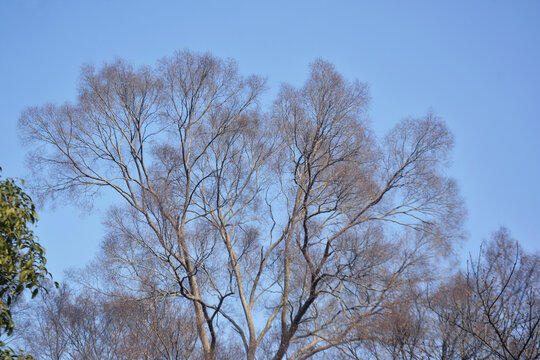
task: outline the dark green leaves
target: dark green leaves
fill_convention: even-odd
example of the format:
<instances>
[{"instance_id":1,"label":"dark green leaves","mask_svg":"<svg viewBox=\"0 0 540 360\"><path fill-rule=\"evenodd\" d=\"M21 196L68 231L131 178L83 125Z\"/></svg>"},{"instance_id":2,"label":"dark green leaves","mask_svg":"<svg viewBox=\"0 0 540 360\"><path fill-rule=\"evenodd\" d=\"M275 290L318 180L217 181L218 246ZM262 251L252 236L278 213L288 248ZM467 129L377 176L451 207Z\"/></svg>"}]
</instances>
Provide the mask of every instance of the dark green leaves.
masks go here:
<instances>
[{"instance_id":1,"label":"dark green leaves","mask_svg":"<svg viewBox=\"0 0 540 360\"><path fill-rule=\"evenodd\" d=\"M37 221L37 215L31 199L20 187L16 185L13 179L8 178L0 183L0 334L5 333L9 336L13 333L14 325L12 318L11 309L13 304L26 288L31 292L33 298L38 294L39 290L43 289L42 282L49 274L45 266L46 261L44 255L45 251L42 246L38 244L32 231L29 227ZM0 354L2 358L25 359L30 358L25 355L17 355L1 341L0 343Z\"/></svg>"}]
</instances>

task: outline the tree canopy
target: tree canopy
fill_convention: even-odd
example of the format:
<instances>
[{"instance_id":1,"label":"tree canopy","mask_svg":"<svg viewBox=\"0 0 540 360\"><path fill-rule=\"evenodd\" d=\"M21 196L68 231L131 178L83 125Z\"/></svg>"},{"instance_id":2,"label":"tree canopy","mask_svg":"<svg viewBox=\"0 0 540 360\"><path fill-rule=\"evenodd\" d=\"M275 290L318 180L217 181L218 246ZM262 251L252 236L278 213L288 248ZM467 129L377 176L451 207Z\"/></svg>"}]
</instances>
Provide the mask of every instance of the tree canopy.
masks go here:
<instances>
[{"instance_id":1,"label":"tree canopy","mask_svg":"<svg viewBox=\"0 0 540 360\"><path fill-rule=\"evenodd\" d=\"M407 312L414 319L414 301L430 282L441 278L441 265L462 237L463 204L456 185L445 170L454 139L442 120L433 114L402 120L385 136L379 139L368 125L367 106L370 98L367 84L346 79L329 63L318 59L311 66L309 77L302 86L283 85L271 107L264 109L259 101L266 84L261 77L240 75L234 61L182 50L154 65L137 69L122 60L99 67L84 66L76 103L30 107L21 115L20 124L36 174L35 188L44 198L65 195L76 201L92 201L95 194L105 193L114 201L106 220L107 234L94 273L81 278L87 289L99 289L99 294L108 296L84 305L89 309L137 303L144 308L154 301L156 313L167 307L177 315L169 320L189 324L196 337L179 337L175 329L155 321L156 328L167 329L165 338L185 342L191 350L185 358L235 358L302 359L325 356L358 357L393 341L379 332L383 329L408 330L390 325ZM153 339L133 326L129 316L116 323L105 312L109 331L121 328L136 338ZM84 327L76 326L77 335Z\"/></svg>"}]
</instances>

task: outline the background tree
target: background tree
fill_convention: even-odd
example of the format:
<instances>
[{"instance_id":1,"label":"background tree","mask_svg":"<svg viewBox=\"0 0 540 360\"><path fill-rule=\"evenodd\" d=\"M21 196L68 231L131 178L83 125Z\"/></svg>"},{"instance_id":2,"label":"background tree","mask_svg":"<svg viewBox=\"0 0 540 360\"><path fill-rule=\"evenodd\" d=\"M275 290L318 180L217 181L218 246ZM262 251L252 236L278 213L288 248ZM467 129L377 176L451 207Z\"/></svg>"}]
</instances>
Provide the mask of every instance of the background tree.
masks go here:
<instances>
[{"instance_id":1,"label":"background tree","mask_svg":"<svg viewBox=\"0 0 540 360\"><path fill-rule=\"evenodd\" d=\"M369 98L366 84L347 81L328 63L316 60L303 87L283 86L269 114L261 113L257 100L265 85L259 77L241 77L234 62L184 51L162 60L156 67L136 69L121 61L96 69L84 67L77 103L28 108L21 117L20 126L32 152L38 190L43 195L73 194L70 198L86 201L97 191L111 189L122 200L108 214L104 258L109 271L116 274L116 292L137 299L167 297L192 306L200 350L207 360L219 357L220 338L235 339L247 358L299 359L339 352L342 346L360 340L367 333L369 319L391 307L407 287L429 281L436 273L437 259L450 253L453 245L461 236L462 204L453 181L442 171L453 141L444 124L434 115L403 121L379 142L369 128L364 114Z\"/></svg>"},{"instance_id":2,"label":"background tree","mask_svg":"<svg viewBox=\"0 0 540 360\"><path fill-rule=\"evenodd\" d=\"M432 282L424 289L416 287L402 294L396 303L370 319L368 334L342 346L343 352L335 358L360 359L368 358L383 359L424 359L449 360L480 359L538 359L540 355L538 344L540 318L538 306L539 274L538 268L539 262L538 254L527 254L516 240L512 239L508 230L503 228L494 234L493 239L482 247L477 260L470 263L468 268Z\"/></svg>"},{"instance_id":3,"label":"background tree","mask_svg":"<svg viewBox=\"0 0 540 360\"><path fill-rule=\"evenodd\" d=\"M39 355L39 359L54 360L76 359L99 360L135 360L144 359L167 360L192 360L201 359L202 355L196 350L197 335L191 313L178 307L171 298L155 299L130 299L120 296L106 296L87 288L76 292L65 285L58 291L43 295L41 304L35 306L23 316L29 324L28 329L22 335L24 342L29 350Z\"/></svg>"},{"instance_id":4,"label":"background tree","mask_svg":"<svg viewBox=\"0 0 540 360\"><path fill-rule=\"evenodd\" d=\"M18 187L13 179L8 178L0 182L0 335L12 335L15 325L12 318L12 307L25 290L30 291L33 299L43 287L43 282L49 274L45 267L46 261L43 247L37 243L30 226L38 220L31 198ZM18 355L2 341L0 341L0 354L5 359L18 358L32 358L24 354Z\"/></svg>"},{"instance_id":5,"label":"background tree","mask_svg":"<svg viewBox=\"0 0 540 360\"><path fill-rule=\"evenodd\" d=\"M503 359L540 359L540 300L539 296L540 280L540 257L536 254L526 254L516 240L511 237L508 229L502 228L493 235L493 239L481 250L478 259L471 262L466 278L466 285L469 290L465 305L453 309L459 316L459 326L470 335L477 339L491 356Z\"/></svg>"},{"instance_id":6,"label":"background tree","mask_svg":"<svg viewBox=\"0 0 540 360\"><path fill-rule=\"evenodd\" d=\"M442 284L434 291L430 288L428 291L425 307L428 332L423 344L422 353L429 359L436 359L440 360L447 359L490 359L490 352L485 350L480 341L469 334L465 328L467 318L463 317L462 314L470 300L471 290L467 283L466 277L460 269L456 274L450 276L442 280Z\"/></svg>"},{"instance_id":7,"label":"background tree","mask_svg":"<svg viewBox=\"0 0 540 360\"><path fill-rule=\"evenodd\" d=\"M539 254L529 254L524 251L516 240L512 239L508 230L503 227L493 235L493 239L481 247L477 260L469 263L468 268L444 280L435 291L430 291L427 298L427 326L429 331L421 349L417 353L425 353L428 359L539 359L540 351L538 346L540 333L539 329L540 319L538 291L539 291Z\"/></svg>"}]
</instances>

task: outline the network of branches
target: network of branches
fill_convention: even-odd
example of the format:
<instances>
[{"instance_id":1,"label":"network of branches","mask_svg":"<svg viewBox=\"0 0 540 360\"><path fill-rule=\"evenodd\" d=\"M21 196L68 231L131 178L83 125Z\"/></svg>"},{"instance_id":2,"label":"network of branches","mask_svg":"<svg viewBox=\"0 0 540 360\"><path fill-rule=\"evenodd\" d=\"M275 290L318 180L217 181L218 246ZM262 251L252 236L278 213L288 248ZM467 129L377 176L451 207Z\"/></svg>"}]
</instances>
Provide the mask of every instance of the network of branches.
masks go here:
<instances>
[{"instance_id":1,"label":"network of branches","mask_svg":"<svg viewBox=\"0 0 540 360\"><path fill-rule=\"evenodd\" d=\"M442 269L462 237L463 205L455 184L444 171L454 139L442 121L434 114L402 120L385 137L377 137L370 128L366 111L369 100L367 84L346 79L330 64L318 59L311 66L309 77L301 87L283 85L271 106L263 106L261 98L266 82L258 76L241 76L234 61L183 51L159 61L156 66L136 68L121 60L98 68L84 66L76 102L28 108L21 116L20 125L35 175L33 191L43 199L70 199L82 203L91 202L96 194L105 194L114 205L107 211L107 234L95 263L77 277L77 287L64 286L36 307L24 333L30 350L46 359L368 359L532 359L539 358L538 255L525 255L506 230L500 230L467 270L448 278Z\"/></svg>"}]
</instances>

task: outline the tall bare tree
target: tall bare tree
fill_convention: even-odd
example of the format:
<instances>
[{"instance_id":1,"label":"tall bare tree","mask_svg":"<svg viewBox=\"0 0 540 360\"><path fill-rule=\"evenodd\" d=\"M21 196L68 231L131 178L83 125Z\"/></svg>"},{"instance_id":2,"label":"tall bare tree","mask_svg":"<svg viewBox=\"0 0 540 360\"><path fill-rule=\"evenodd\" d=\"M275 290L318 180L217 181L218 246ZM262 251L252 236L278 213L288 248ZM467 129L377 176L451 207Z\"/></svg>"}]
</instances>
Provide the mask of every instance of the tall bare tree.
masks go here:
<instances>
[{"instance_id":1,"label":"tall bare tree","mask_svg":"<svg viewBox=\"0 0 540 360\"><path fill-rule=\"evenodd\" d=\"M308 81L300 88L283 85L269 115L261 112L257 101L265 85L261 78L240 76L234 62L184 51L162 60L156 67L136 69L121 61L96 69L84 67L77 103L28 108L21 117L20 126L32 152L30 156L41 195L70 194L71 198L87 200L96 192L113 190L120 200L107 217L108 235L104 245L106 264L116 277L116 291L135 298L168 297L182 298L192 306L200 349L206 359L219 358L220 337L236 336L247 358L302 359L336 351L366 335L368 319L395 303L405 287L431 279L437 258L448 254L461 234L462 205L453 181L442 171L453 140L443 123L435 115L401 121L380 143L369 129L365 112L369 97L366 84L346 81L330 64L320 60L313 63Z\"/></svg>"}]
</instances>

